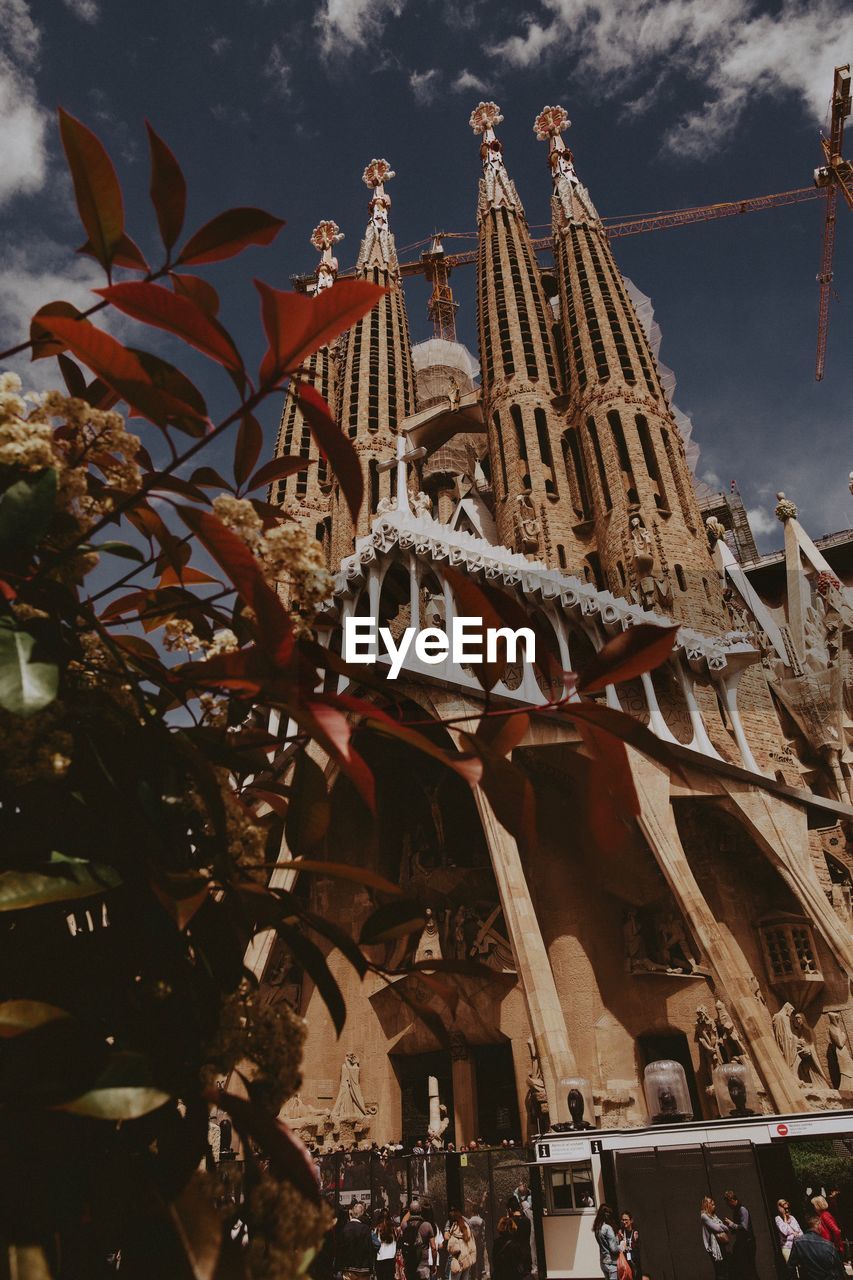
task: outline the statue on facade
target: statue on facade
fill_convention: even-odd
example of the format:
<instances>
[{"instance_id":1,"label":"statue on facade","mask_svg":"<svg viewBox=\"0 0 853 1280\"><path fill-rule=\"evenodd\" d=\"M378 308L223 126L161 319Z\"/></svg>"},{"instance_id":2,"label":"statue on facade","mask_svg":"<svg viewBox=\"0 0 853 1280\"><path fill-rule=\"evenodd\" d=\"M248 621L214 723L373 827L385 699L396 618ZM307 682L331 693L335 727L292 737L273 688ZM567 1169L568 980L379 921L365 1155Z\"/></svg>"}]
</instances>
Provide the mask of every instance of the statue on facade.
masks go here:
<instances>
[{"instance_id":1,"label":"statue on facade","mask_svg":"<svg viewBox=\"0 0 853 1280\"><path fill-rule=\"evenodd\" d=\"M830 1075L834 1086L843 1092L853 1092L853 1054L850 1049L849 1038L840 1011L831 1011L826 1014L829 1024L828 1035L830 1043L829 1056Z\"/></svg>"},{"instance_id":2,"label":"statue on facade","mask_svg":"<svg viewBox=\"0 0 853 1280\"><path fill-rule=\"evenodd\" d=\"M718 1031L716 1024L709 1014L707 1008L703 1005L699 1005L696 1011L696 1020L694 1032L694 1039L699 1050L701 1064L708 1081L713 1081L713 1071L721 1062Z\"/></svg>"},{"instance_id":3,"label":"statue on facade","mask_svg":"<svg viewBox=\"0 0 853 1280\"><path fill-rule=\"evenodd\" d=\"M528 1136L547 1130L550 1124L548 1098L534 1041L528 1039L528 1045L531 1061L531 1065L527 1077L527 1090L525 1098L525 1106L528 1123Z\"/></svg>"},{"instance_id":4,"label":"statue on facade","mask_svg":"<svg viewBox=\"0 0 853 1280\"><path fill-rule=\"evenodd\" d=\"M656 584L654 575L655 561L655 552L651 534L638 516L632 516L631 521L630 539L635 572L638 581L639 603L648 608L653 607L656 597Z\"/></svg>"},{"instance_id":5,"label":"statue on facade","mask_svg":"<svg viewBox=\"0 0 853 1280\"><path fill-rule=\"evenodd\" d=\"M456 411L460 408L461 397L460 386L455 376L451 376L448 385L448 393L449 408L452 413Z\"/></svg>"},{"instance_id":6,"label":"statue on facade","mask_svg":"<svg viewBox=\"0 0 853 1280\"><path fill-rule=\"evenodd\" d=\"M748 1060L748 1055L726 1006L719 998L715 1001L716 1017L716 1027L720 1057L723 1062L740 1062L746 1064Z\"/></svg>"},{"instance_id":7,"label":"statue on facade","mask_svg":"<svg viewBox=\"0 0 853 1280\"><path fill-rule=\"evenodd\" d=\"M425 923L415 953L415 963L432 960L442 960L442 954L439 925L431 908L427 907L425 911Z\"/></svg>"},{"instance_id":8,"label":"statue on facade","mask_svg":"<svg viewBox=\"0 0 853 1280\"><path fill-rule=\"evenodd\" d=\"M377 505L376 512L377 516L382 516L388 514L396 509L396 499L388 496L383 496L379 501Z\"/></svg>"},{"instance_id":9,"label":"statue on facade","mask_svg":"<svg viewBox=\"0 0 853 1280\"><path fill-rule=\"evenodd\" d=\"M791 1016L794 1012L794 1006L787 1001L771 1019L775 1039L786 1062L792 1070L797 1071L799 1057L797 1045L797 1038L792 1028L791 1021Z\"/></svg>"},{"instance_id":10,"label":"statue on facade","mask_svg":"<svg viewBox=\"0 0 853 1280\"><path fill-rule=\"evenodd\" d=\"M442 1149L444 1145L444 1135L449 1125L449 1119L447 1113L447 1108L439 1099L439 1089L437 1077L428 1076L429 1121L427 1137L429 1145L436 1150Z\"/></svg>"},{"instance_id":11,"label":"statue on facade","mask_svg":"<svg viewBox=\"0 0 853 1280\"><path fill-rule=\"evenodd\" d=\"M623 922L623 934L625 953L625 968L628 973L641 973L664 972L667 967L653 960L649 955L639 914L636 908L631 908L626 912Z\"/></svg>"},{"instance_id":12,"label":"statue on facade","mask_svg":"<svg viewBox=\"0 0 853 1280\"><path fill-rule=\"evenodd\" d=\"M676 912L672 911L660 918L658 929L663 963L670 969L676 972L691 973L696 969L698 963L690 954L690 947L683 924Z\"/></svg>"},{"instance_id":13,"label":"statue on facade","mask_svg":"<svg viewBox=\"0 0 853 1280\"><path fill-rule=\"evenodd\" d=\"M536 514L529 494L525 493L518 495L515 517L516 533L519 546L523 553L532 553L538 551L540 547L541 526Z\"/></svg>"},{"instance_id":14,"label":"statue on facade","mask_svg":"<svg viewBox=\"0 0 853 1280\"><path fill-rule=\"evenodd\" d=\"M793 1012L790 1019L791 1030L796 1039L797 1063L798 1077L806 1084L818 1085L828 1089L829 1083L818 1059L813 1033L801 1012Z\"/></svg>"},{"instance_id":15,"label":"statue on facade","mask_svg":"<svg viewBox=\"0 0 853 1280\"><path fill-rule=\"evenodd\" d=\"M346 1054L341 1068L340 1085L338 1095L329 1116L336 1125L343 1123L355 1124L376 1114L377 1107L366 1105L360 1083L360 1063L356 1054L352 1051Z\"/></svg>"}]
</instances>

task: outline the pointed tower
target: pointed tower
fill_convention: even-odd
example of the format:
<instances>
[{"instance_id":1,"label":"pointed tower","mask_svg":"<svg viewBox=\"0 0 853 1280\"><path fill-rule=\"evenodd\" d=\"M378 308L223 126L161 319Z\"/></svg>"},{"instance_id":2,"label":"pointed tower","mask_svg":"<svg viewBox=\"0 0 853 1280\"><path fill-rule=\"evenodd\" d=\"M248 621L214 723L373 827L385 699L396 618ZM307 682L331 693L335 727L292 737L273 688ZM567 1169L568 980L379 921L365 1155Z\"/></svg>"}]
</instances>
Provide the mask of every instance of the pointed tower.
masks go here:
<instances>
[{"instance_id":1,"label":"pointed tower","mask_svg":"<svg viewBox=\"0 0 853 1280\"><path fill-rule=\"evenodd\" d=\"M502 146L494 131L503 118L495 102L480 103L469 118L473 132L482 136L483 177L480 182L478 205L478 322L484 405L499 542L555 567L576 568L583 556L582 544L572 530L572 515L560 469L560 418L552 403L561 391L554 341L555 317L546 296L521 201L504 164Z\"/></svg>"},{"instance_id":2,"label":"pointed tower","mask_svg":"<svg viewBox=\"0 0 853 1280\"><path fill-rule=\"evenodd\" d=\"M667 401L653 353L613 257L608 238L588 191L577 177L572 156L561 136L570 123L563 107L545 107L533 123L537 138L549 141L548 159L553 181L552 220L560 302L567 400L566 465L578 515L593 529L595 550L586 558L599 586L703 626L724 625L726 616L679 431Z\"/></svg>"},{"instance_id":3,"label":"pointed tower","mask_svg":"<svg viewBox=\"0 0 853 1280\"><path fill-rule=\"evenodd\" d=\"M357 259L356 276L387 287L390 292L348 332L344 345L337 416L343 431L348 434L361 458L365 474L366 496L358 528L355 532L337 490L333 499L333 555L338 559L351 553L354 535L365 533L382 497L391 497L393 468L380 473L376 464L395 456L395 437L404 419L415 411L415 381L406 308L394 239L389 227L390 198L385 191L385 183L395 176L386 160L372 159L363 172L363 180L373 193L368 206L370 217Z\"/></svg>"},{"instance_id":4,"label":"pointed tower","mask_svg":"<svg viewBox=\"0 0 853 1280\"><path fill-rule=\"evenodd\" d=\"M328 561L330 553L330 478L326 462L320 455L309 428L299 409L296 391L300 381L309 381L334 409L337 396L337 346L324 346L310 356L305 365L305 374L292 380L285 399L274 456L297 453L313 460L314 465L271 485L270 501L287 509L288 513L309 528L323 544ZM308 292L315 295L333 286L338 272L338 260L333 255L333 247L344 237L335 221L323 220L312 231L311 244L322 255L314 274L314 283L308 285Z\"/></svg>"}]
</instances>

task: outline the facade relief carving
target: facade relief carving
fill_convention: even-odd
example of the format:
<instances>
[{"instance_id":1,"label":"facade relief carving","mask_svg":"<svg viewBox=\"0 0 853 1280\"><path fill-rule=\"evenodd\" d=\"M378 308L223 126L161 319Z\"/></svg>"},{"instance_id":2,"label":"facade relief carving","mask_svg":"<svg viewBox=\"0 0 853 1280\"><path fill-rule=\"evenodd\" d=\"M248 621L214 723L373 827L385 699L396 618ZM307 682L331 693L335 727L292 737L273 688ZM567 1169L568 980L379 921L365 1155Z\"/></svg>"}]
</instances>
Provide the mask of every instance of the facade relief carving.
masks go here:
<instances>
[{"instance_id":1,"label":"facade relief carving","mask_svg":"<svg viewBox=\"0 0 853 1280\"><path fill-rule=\"evenodd\" d=\"M696 948L689 939L681 918L673 908L665 905L648 908L629 908L623 919L623 932L626 972L634 974L661 974L671 976L710 976L710 971L695 955Z\"/></svg>"}]
</instances>

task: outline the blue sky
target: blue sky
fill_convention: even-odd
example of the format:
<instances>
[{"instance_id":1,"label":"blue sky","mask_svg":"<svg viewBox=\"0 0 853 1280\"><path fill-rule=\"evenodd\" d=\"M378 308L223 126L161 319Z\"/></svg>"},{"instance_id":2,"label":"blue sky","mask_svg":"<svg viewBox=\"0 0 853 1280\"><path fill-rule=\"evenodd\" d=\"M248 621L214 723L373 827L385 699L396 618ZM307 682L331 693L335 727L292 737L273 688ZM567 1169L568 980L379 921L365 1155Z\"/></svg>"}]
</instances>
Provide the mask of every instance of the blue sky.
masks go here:
<instances>
[{"instance_id":1,"label":"blue sky","mask_svg":"<svg viewBox=\"0 0 853 1280\"><path fill-rule=\"evenodd\" d=\"M818 133L826 113L834 64L853 59L853 8L839 0L791 0L770 4L715 0L531 0L524 6L493 0L336 0L0 0L0 229L3 245L0 339L14 340L32 309L62 296L79 303L100 280L91 264L72 253L81 237L51 115L59 102L101 134L124 182L130 233L154 254L143 121L146 115L181 159L191 188L188 230L230 204L257 204L288 219L274 246L208 272L223 296L223 318L249 355L262 353L252 274L281 287L316 260L307 238L318 219L332 216L347 234L338 255L345 266L354 260L367 215L361 171L371 156L387 156L398 176L390 186L392 227L400 250L437 230L473 232L479 161L467 115L482 97L500 102L507 164L534 225L549 217L545 146L534 139L531 122L542 105L561 103L574 121L567 139L601 214L629 214L737 198L807 185L819 160ZM701 451L700 473L739 483L765 550L782 542L771 512L777 488L796 498L806 527L815 535L853 525L846 475L852 467L853 215L840 209L828 370L821 385L813 377L822 205L817 202L614 242L619 266L652 298L663 333L662 358L677 372L679 405L691 415ZM472 268L455 273L462 339L476 349ZM423 284L407 287L413 341L429 336ZM213 371L203 374L211 404L228 406L228 383ZM276 415L271 405L265 421L272 439ZM202 362L191 356L187 367L201 374Z\"/></svg>"}]
</instances>

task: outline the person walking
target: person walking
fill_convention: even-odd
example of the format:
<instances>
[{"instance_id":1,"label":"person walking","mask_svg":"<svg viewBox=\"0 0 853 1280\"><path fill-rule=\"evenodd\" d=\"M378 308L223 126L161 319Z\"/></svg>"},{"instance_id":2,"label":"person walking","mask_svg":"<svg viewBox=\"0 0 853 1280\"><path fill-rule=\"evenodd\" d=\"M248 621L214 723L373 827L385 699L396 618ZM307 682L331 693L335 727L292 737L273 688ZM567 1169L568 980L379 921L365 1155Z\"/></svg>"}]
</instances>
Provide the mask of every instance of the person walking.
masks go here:
<instances>
[{"instance_id":1,"label":"person walking","mask_svg":"<svg viewBox=\"0 0 853 1280\"><path fill-rule=\"evenodd\" d=\"M592 1230L599 1247L600 1264L604 1280L617 1280L617 1265L621 1249L616 1230L617 1222L615 1211L608 1204L601 1204L593 1221Z\"/></svg>"},{"instance_id":2,"label":"person walking","mask_svg":"<svg viewBox=\"0 0 853 1280\"><path fill-rule=\"evenodd\" d=\"M469 1280L471 1269L475 1267L477 1260L476 1244L471 1226L459 1210L451 1208L449 1216L449 1226L446 1235L447 1250L450 1260L450 1275L458 1280Z\"/></svg>"},{"instance_id":3,"label":"person walking","mask_svg":"<svg viewBox=\"0 0 853 1280\"><path fill-rule=\"evenodd\" d=\"M508 1213L498 1221L497 1233L492 1250L491 1280L521 1280L525 1273L525 1265L524 1258L518 1244L518 1232L515 1218Z\"/></svg>"},{"instance_id":4,"label":"person walking","mask_svg":"<svg viewBox=\"0 0 853 1280\"><path fill-rule=\"evenodd\" d=\"M840 1255L842 1252L842 1235L839 1225L830 1211L827 1199L820 1195L812 1197L811 1204L819 1217L820 1225L820 1234L836 1248Z\"/></svg>"},{"instance_id":5,"label":"person walking","mask_svg":"<svg viewBox=\"0 0 853 1280\"><path fill-rule=\"evenodd\" d=\"M705 1196L700 1205L700 1218L703 1246L712 1260L715 1280L729 1280L730 1272L728 1250L730 1243L730 1235L725 1223L717 1216L715 1201L711 1196Z\"/></svg>"},{"instance_id":6,"label":"person walking","mask_svg":"<svg viewBox=\"0 0 853 1280\"><path fill-rule=\"evenodd\" d=\"M532 1264L531 1235L532 1225L530 1220L521 1208L521 1204L517 1196L511 1194L506 1201L507 1214L515 1221L516 1231L517 1247L525 1268L523 1273L525 1277L532 1275Z\"/></svg>"},{"instance_id":7,"label":"person walking","mask_svg":"<svg viewBox=\"0 0 853 1280\"><path fill-rule=\"evenodd\" d=\"M841 1253L821 1232L822 1225L820 1212L816 1210L806 1215L806 1232L793 1240L787 1264L788 1275L793 1280L844 1280L845 1274Z\"/></svg>"},{"instance_id":8,"label":"person walking","mask_svg":"<svg viewBox=\"0 0 853 1280\"><path fill-rule=\"evenodd\" d=\"M724 1196L730 1212L725 1221L731 1233L732 1249L730 1260L730 1274L733 1280L757 1280L756 1267L756 1238L750 1212L733 1190L724 1191Z\"/></svg>"},{"instance_id":9,"label":"person walking","mask_svg":"<svg viewBox=\"0 0 853 1280\"><path fill-rule=\"evenodd\" d=\"M797 1220L790 1211L789 1201L780 1198L777 1202L777 1214L775 1218L775 1223L783 1256L787 1263L793 1241L804 1234Z\"/></svg>"},{"instance_id":10,"label":"person walking","mask_svg":"<svg viewBox=\"0 0 853 1280\"><path fill-rule=\"evenodd\" d=\"M626 1211L621 1214L621 1225L617 1235L623 1253L631 1269L633 1280L642 1280L643 1272L642 1268L640 1234L632 1215Z\"/></svg>"},{"instance_id":11,"label":"person walking","mask_svg":"<svg viewBox=\"0 0 853 1280\"><path fill-rule=\"evenodd\" d=\"M482 1280L485 1267L485 1222L481 1210L480 1202L471 1202L471 1211L467 1220L473 1236L476 1253L473 1276L469 1280Z\"/></svg>"},{"instance_id":12,"label":"person walking","mask_svg":"<svg viewBox=\"0 0 853 1280\"><path fill-rule=\"evenodd\" d=\"M338 1234L336 1262L338 1270L343 1274L344 1280L364 1280L371 1275L375 1254L369 1226L364 1218L365 1208L363 1203L357 1202L352 1205L349 1211L348 1220Z\"/></svg>"},{"instance_id":13,"label":"person walking","mask_svg":"<svg viewBox=\"0 0 853 1280\"><path fill-rule=\"evenodd\" d=\"M394 1280L396 1267L396 1258L398 1247L398 1231L388 1210L379 1211L379 1219L374 1228L374 1245L377 1251L375 1265L376 1280Z\"/></svg>"},{"instance_id":14,"label":"person walking","mask_svg":"<svg viewBox=\"0 0 853 1280\"><path fill-rule=\"evenodd\" d=\"M413 1200L408 1210L401 1220L401 1247L407 1280L429 1280L437 1264L437 1248L435 1244L435 1229L431 1207L428 1202Z\"/></svg>"}]
</instances>

